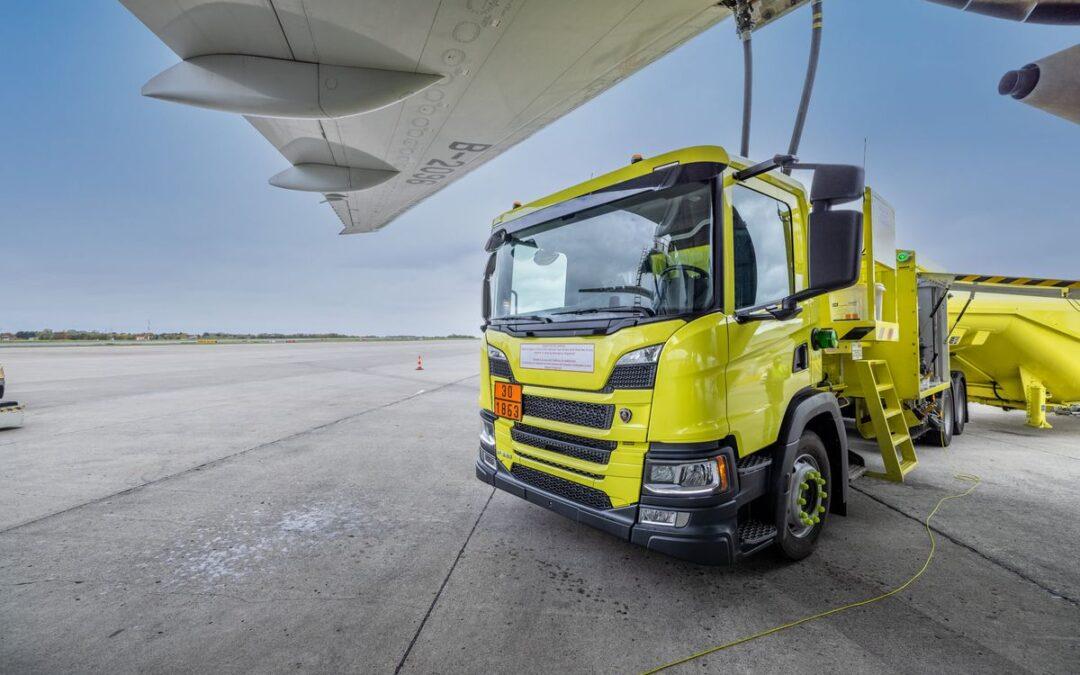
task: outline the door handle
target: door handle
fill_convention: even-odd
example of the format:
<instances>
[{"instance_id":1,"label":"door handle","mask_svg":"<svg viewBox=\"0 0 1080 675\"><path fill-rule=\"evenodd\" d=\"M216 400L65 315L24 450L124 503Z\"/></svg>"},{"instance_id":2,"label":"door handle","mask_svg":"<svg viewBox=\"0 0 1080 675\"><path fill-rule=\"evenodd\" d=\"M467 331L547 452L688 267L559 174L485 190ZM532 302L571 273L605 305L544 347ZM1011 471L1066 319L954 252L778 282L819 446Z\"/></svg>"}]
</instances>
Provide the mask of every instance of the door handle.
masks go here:
<instances>
[{"instance_id":1,"label":"door handle","mask_svg":"<svg viewBox=\"0 0 1080 675\"><path fill-rule=\"evenodd\" d=\"M792 367L792 373L795 373L807 370L809 366L809 349L807 343L802 343L795 348L794 353Z\"/></svg>"}]
</instances>

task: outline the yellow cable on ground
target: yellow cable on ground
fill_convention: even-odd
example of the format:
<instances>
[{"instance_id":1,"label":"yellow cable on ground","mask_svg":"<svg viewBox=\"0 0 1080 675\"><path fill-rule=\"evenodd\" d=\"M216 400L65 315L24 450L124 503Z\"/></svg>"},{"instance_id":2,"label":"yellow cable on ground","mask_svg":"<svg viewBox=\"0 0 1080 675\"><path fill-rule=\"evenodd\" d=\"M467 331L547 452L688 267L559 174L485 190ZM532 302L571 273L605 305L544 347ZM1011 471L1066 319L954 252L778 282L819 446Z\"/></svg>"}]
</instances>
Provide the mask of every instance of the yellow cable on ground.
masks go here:
<instances>
[{"instance_id":1,"label":"yellow cable on ground","mask_svg":"<svg viewBox=\"0 0 1080 675\"><path fill-rule=\"evenodd\" d=\"M930 541L930 548L924 563L916 573L900 585L880 595L838 607L781 625L717 646L710 648L646 671L644 675L650 675L713 653L780 632L803 624L848 610L874 603L892 596L904 590L921 577L929 566L936 550L936 539L929 523L939 509L946 501L970 495L982 481L977 475L958 473L954 477L959 480L968 481L973 483L967 490L941 498L923 522Z\"/></svg>"}]
</instances>

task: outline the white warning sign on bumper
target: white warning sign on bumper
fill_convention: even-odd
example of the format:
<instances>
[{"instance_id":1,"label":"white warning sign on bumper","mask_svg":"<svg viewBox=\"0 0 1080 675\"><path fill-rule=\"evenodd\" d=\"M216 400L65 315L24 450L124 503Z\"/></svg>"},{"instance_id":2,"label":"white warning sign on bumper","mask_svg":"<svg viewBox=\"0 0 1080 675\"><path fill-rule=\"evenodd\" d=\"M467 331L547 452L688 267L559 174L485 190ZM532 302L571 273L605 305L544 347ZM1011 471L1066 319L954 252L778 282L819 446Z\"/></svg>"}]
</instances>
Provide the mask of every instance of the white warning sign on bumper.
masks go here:
<instances>
[{"instance_id":1,"label":"white warning sign on bumper","mask_svg":"<svg viewBox=\"0 0 1080 675\"><path fill-rule=\"evenodd\" d=\"M594 372L594 346L590 344L547 344L525 343L521 345L520 363L522 368L582 372Z\"/></svg>"}]
</instances>

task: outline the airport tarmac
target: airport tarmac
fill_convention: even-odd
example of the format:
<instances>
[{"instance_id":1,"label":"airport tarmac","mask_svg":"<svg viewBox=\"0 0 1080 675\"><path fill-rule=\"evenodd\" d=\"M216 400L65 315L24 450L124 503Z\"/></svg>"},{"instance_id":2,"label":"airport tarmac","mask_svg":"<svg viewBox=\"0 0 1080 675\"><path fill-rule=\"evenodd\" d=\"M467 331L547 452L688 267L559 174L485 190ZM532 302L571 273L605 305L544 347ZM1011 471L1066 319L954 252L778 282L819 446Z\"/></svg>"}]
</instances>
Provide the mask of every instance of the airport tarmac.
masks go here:
<instances>
[{"instance_id":1,"label":"airport tarmac","mask_svg":"<svg viewBox=\"0 0 1080 675\"><path fill-rule=\"evenodd\" d=\"M971 496L945 503L933 524L940 531L935 559L922 579L896 596L699 659L675 672L715 671L968 672L1074 672L1080 660L1080 497L1080 418L1051 417L1055 430L1025 428L1022 415L972 405L972 423L948 450L919 446L920 465L903 486L862 478L855 482L848 518L833 517L815 556L794 565L767 554L730 569L695 566L632 546L476 481L478 342L198 345L0 349L10 397L27 404L25 428L0 432L0 670L7 672L257 671L262 672L639 672L696 651L890 589L920 568L929 544L921 520L940 498L968 487L954 473L979 473L983 482Z\"/></svg>"}]
</instances>

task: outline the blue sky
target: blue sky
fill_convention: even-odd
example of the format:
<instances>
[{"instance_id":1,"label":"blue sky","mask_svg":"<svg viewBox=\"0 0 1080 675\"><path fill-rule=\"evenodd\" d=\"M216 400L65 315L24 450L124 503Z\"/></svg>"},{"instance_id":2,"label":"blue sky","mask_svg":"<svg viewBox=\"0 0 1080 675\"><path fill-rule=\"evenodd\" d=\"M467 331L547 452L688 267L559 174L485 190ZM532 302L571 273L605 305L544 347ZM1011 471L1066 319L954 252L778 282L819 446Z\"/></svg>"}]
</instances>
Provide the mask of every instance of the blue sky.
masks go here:
<instances>
[{"instance_id":1,"label":"blue sky","mask_svg":"<svg viewBox=\"0 0 1080 675\"><path fill-rule=\"evenodd\" d=\"M242 118L141 98L140 85L175 61L175 56L116 1L20 3L0 27L3 46L0 130L4 159L0 164L0 331L43 327L130 330L234 331L337 331L376 334L478 332L481 249L491 218L517 199L528 200L617 167L636 151L649 155L684 146L708 143L738 147L742 57L730 23L721 24L489 163L373 235L338 237L338 221L316 196L273 189L265 180L287 164ZM950 270L1077 278L1080 274L1080 216L1074 202L1080 179L1080 128L996 94L997 79L1006 71L1076 43L1080 30L1012 23L959 12L919 0L829 0L820 73L800 155L804 160L860 163L868 139L868 178L897 209L898 244L915 248ZM805 8L757 35L753 156L785 151L805 66L808 16Z\"/></svg>"}]
</instances>

